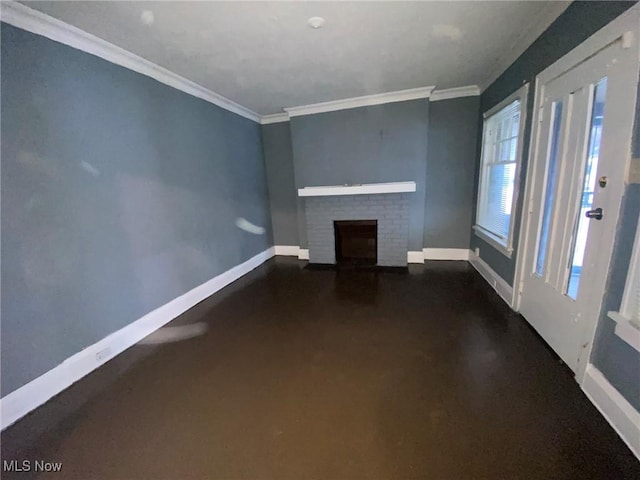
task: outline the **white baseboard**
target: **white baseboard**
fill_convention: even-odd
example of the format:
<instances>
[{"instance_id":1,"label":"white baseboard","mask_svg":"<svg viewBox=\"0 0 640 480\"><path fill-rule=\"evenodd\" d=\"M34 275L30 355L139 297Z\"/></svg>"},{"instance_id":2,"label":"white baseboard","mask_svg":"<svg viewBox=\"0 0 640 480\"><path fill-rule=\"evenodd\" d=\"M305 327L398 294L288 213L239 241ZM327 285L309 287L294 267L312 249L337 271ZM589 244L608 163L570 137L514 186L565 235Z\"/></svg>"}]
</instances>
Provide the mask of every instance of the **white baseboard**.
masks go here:
<instances>
[{"instance_id":1,"label":"white baseboard","mask_svg":"<svg viewBox=\"0 0 640 480\"><path fill-rule=\"evenodd\" d=\"M275 251L275 255L280 256L293 256L298 257L300 253L300 246L279 245L274 246Z\"/></svg>"},{"instance_id":2,"label":"white baseboard","mask_svg":"<svg viewBox=\"0 0 640 480\"><path fill-rule=\"evenodd\" d=\"M262 264L273 256L275 251L274 246L266 250L204 283L147 314L130 324L66 359L62 363L23 386L0 399L0 425L3 430L71 385L192 307Z\"/></svg>"},{"instance_id":3,"label":"white baseboard","mask_svg":"<svg viewBox=\"0 0 640 480\"><path fill-rule=\"evenodd\" d=\"M419 264L423 264L425 259L424 255L422 251L408 251L407 254L407 261L408 263Z\"/></svg>"},{"instance_id":4,"label":"white baseboard","mask_svg":"<svg viewBox=\"0 0 640 480\"><path fill-rule=\"evenodd\" d=\"M466 249L434 248L433 248L423 248L423 255L425 260L460 260L469 261L470 250Z\"/></svg>"},{"instance_id":5,"label":"white baseboard","mask_svg":"<svg viewBox=\"0 0 640 480\"><path fill-rule=\"evenodd\" d=\"M432 249L426 248L421 251L407 251L407 259L408 263L421 264L426 260L469 260L470 251L466 249ZM290 256L296 256L302 260L309 260L309 253L308 249L303 249L298 246L281 246L275 245L275 255Z\"/></svg>"},{"instance_id":6,"label":"white baseboard","mask_svg":"<svg viewBox=\"0 0 640 480\"><path fill-rule=\"evenodd\" d=\"M585 377L581 387L586 395L610 424L635 455L640 461L640 413L611 385L600 371L594 365L590 364L586 368Z\"/></svg>"},{"instance_id":7,"label":"white baseboard","mask_svg":"<svg viewBox=\"0 0 640 480\"><path fill-rule=\"evenodd\" d=\"M513 287L510 285L501 277L483 260L473 252L469 252L469 261L472 265L485 279L489 284L510 307L513 308L512 302L513 296Z\"/></svg>"},{"instance_id":8,"label":"white baseboard","mask_svg":"<svg viewBox=\"0 0 640 480\"><path fill-rule=\"evenodd\" d=\"M304 260L309 260L309 249L303 249L298 246L287 246L277 245L274 247L275 251L275 255L282 256L295 256L299 258L297 259Z\"/></svg>"}]
</instances>

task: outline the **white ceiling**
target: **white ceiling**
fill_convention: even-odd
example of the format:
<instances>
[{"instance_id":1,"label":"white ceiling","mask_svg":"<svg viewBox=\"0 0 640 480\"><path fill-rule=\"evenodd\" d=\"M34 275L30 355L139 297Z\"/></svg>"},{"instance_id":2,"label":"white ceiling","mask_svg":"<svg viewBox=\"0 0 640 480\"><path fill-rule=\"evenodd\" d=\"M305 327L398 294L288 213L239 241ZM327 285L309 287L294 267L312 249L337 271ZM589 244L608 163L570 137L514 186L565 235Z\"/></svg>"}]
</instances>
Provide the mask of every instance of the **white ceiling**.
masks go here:
<instances>
[{"instance_id":1,"label":"white ceiling","mask_svg":"<svg viewBox=\"0 0 640 480\"><path fill-rule=\"evenodd\" d=\"M487 2L483 1L461 2L138 2L48 1L22 3L79 28L151 61L263 115L282 112L282 108L433 85L440 89L476 84L486 88L571 2ZM314 30L305 23L310 16L323 16L327 21L323 28Z\"/></svg>"}]
</instances>

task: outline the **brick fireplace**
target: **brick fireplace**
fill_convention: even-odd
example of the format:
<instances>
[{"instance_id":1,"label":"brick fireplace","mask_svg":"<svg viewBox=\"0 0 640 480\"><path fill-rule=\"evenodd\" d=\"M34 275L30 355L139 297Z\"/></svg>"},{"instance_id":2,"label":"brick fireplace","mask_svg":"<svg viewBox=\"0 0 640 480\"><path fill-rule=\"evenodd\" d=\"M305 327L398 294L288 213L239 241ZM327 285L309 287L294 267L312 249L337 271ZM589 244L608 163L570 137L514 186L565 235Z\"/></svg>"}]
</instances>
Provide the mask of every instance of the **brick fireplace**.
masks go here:
<instances>
[{"instance_id":1,"label":"brick fireplace","mask_svg":"<svg viewBox=\"0 0 640 480\"><path fill-rule=\"evenodd\" d=\"M376 247L375 264L382 266L407 266L409 219L409 209L408 192L415 191L415 184L411 182L401 182L413 184L413 189L398 192L342 194L332 195L330 190L327 195L305 195L305 212L310 263L325 264L335 264L337 260L336 255L336 222L349 221L359 221L376 222ZM358 188L356 187L326 187L330 188Z\"/></svg>"}]
</instances>

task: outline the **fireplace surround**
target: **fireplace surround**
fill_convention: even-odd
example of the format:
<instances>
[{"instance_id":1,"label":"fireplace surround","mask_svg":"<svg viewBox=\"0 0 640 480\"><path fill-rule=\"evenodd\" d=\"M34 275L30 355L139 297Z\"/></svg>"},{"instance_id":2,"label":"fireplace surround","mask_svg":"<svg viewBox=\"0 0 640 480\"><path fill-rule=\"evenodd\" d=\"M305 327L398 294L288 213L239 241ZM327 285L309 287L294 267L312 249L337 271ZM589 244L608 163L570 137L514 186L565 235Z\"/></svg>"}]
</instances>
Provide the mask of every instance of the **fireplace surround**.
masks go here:
<instances>
[{"instance_id":1,"label":"fireplace surround","mask_svg":"<svg viewBox=\"0 0 640 480\"><path fill-rule=\"evenodd\" d=\"M407 263L409 220L409 202L407 193L331 196L314 196L305 199L305 215L310 264L336 264L337 260L336 255L334 222L339 221L364 220L373 220L377 221L376 265L381 266L406 267Z\"/></svg>"}]
</instances>

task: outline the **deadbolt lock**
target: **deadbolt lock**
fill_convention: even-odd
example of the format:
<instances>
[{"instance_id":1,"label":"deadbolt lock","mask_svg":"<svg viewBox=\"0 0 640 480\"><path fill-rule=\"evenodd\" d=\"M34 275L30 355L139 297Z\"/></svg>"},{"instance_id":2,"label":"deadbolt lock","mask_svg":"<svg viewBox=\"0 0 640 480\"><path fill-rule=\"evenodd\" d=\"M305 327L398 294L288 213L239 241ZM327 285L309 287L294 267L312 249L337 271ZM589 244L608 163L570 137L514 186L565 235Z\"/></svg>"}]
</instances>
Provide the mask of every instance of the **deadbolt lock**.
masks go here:
<instances>
[{"instance_id":1,"label":"deadbolt lock","mask_svg":"<svg viewBox=\"0 0 640 480\"><path fill-rule=\"evenodd\" d=\"M604 188L605 187L606 187L608 181L608 177L606 176L601 176L598 181L600 187Z\"/></svg>"},{"instance_id":2,"label":"deadbolt lock","mask_svg":"<svg viewBox=\"0 0 640 480\"><path fill-rule=\"evenodd\" d=\"M597 209L590 210L586 212L585 211L585 216L590 219L601 220L603 217L603 212L602 208L595 208Z\"/></svg>"}]
</instances>

